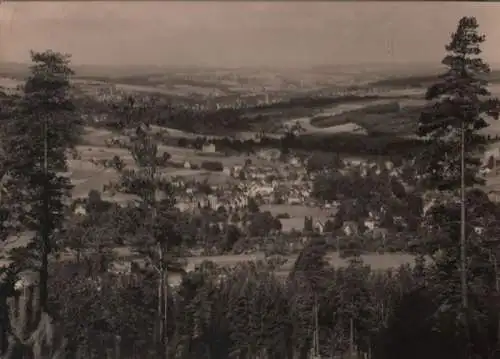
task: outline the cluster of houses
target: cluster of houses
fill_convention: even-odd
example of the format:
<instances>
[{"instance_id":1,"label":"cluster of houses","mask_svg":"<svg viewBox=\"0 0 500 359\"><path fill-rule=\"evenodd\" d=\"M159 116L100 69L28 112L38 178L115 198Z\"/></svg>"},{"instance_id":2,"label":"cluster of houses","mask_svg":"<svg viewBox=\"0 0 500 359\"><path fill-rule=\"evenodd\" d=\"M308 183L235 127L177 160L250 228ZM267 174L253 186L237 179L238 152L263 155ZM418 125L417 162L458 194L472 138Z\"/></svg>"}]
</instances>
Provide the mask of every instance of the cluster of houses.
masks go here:
<instances>
[{"instance_id":1,"label":"cluster of houses","mask_svg":"<svg viewBox=\"0 0 500 359\"><path fill-rule=\"evenodd\" d=\"M268 183L264 180L256 181L242 181L236 184L211 185L211 194L202 193L191 188L188 188L177 196L176 206L182 211L191 211L200 208L209 208L213 210L219 210L221 206L230 211L243 208L248 205L250 198L256 199L261 204L280 204L303 205L315 206L315 202L311 198L311 182L305 182L297 184L292 183L288 185L284 183L274 180Z\"/></svg>"},{"instance_id":2,"label":"cluster of houses","mask_svg":"<svg viewBox=\"0 0 500 359\"><path fill-rule=\"evenodd\" d=\"M222 207L230 212L247 207L250 196L242 191L238 191L237 188L229 189L231 188L220 186L211 186L214 193L208 194L193 191L192 189L187 189L185 193L181 194L177 197L176 206L180 211L194 211L201 208L209 208L213 210L218 210Z\"/></svg>"}]
</instances>

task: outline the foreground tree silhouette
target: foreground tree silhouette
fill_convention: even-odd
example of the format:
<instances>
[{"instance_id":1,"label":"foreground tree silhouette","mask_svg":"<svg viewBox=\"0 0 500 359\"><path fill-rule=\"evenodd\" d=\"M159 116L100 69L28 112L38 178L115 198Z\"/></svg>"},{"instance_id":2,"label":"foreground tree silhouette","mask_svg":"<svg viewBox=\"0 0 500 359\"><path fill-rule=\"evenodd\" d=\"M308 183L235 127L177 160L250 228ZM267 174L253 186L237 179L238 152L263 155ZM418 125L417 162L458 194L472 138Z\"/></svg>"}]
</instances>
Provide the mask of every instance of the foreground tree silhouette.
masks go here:
<instances>
[{"instance_id":1,"label":"foreground tree silhouette","mask_svg":"<svg viewBox=\"0 0 500 359\"><path fill-rule=\"evenodd\" d=\"M439 76L439 80L428 89L426 95L429 105L423 112L419 120L418 135L429 140L429 145L421 158L420 174L424 176L426 187L442 190L453 190L461 187L463 177L466 187L484 183L484 179L480 177L479 170L480 162L476 155L483 152L487 140L478 131L489 126L487 117L497 119L499 111L499 102L497 98L492 97L487 87L490 68L488 64L478 57L481 53L480 45L485 41L485 36L477 33L478 23L474 17L464 17L459 22L456 32L452 34L452 40L445 48L448 53L441 63L448 68L446 72ZM464 163L464 176L461 175L462 159Z\"/></svg>"},{"instance_id":2,"label":"foreground tree silhouette","mask_svg":"<svg viewBox=\"0 0 500 359\"><path fill-rule=\"evenodd\" d=\"M428 145L419 159L419 170L424 188L452 192L452 197L458 189L460 193L460 235L452 234L457 244L460 237L460 258L457 258L457 252L453 247L446 251L448 267L447 272L460 268L460 282L461 316L465 319L469 313L467 273L466 228L466 189L476 184L485 183L479 172L480 164L479 155L484 152L487 139L478 132L488 127L488 119L499 119L500 101L492 96L487 87L490 68L479 56L481 52L480 46L485 40L485 36L478 33L478 23L474 17L463 17L459 22L456 32L452 34L450 43L445 47L447 54L441 63L449 69L428 90L426 96L430 103L420 116L418 134L428 140ZM456 222L457 218L448 217L449 222Z\"/></svg>"},{"instance_id":3,"label":"foreground tree silhouette","mask_svg":"<svg viewBox=\"0 0 500 359\"><path fill-rule=\"evenodd\" d=\"M68 171L68 150L73 150L81 131L81 124L79 118L75 116L70 81L73 72L69 66L69 56L50 51L40 53L31 52L32 65L30 74L21 90L21 95L15 99L15 104L3 129L5 137L2 144L4 153L3 164L5 175L3 179L2 207L8 211L9 232L29 233L30 244L10 255L18 271L28 269L35 270L38 274L38 288L34 288L39 299L28 309L34 314L37 325L33 333L38 332L48 336L54 329L48 304L48 293L47 286L49 257L54 251L54 236L61 227L71 188L70 180L59 173ZM33 343L33 355L48 357L52 355L46 351L36 352L36 346L43 343ZM17 344L24 342L14 332Z\"/></svg>"},{"instance_id":4,"label":"foreground tree silhouette","mask_svg":"<svg viewBox=\"0 0 500 359\"><path fill-rule=\"evenodd\" d=\"M81 132L81 122L74 114L74 107L71 93L70 78L73 72L69 66L69 56L49 51L40 53L32 52L31 57L34 64L31 68L31 72L23 88L23 92L13 116L5 127L6 137L4 142L6 177L4 184L5 195L4 199L10 210L11 222L18 231L33 231L36 235L29 251L30 256L40 262L40 305L42 310L47 310L47 271L48 259L53 249L52 240L53 235L60 227L71 188L70 180L59 173L68 171L68 150L73 150Z\"/></svg>"}]
</instances>

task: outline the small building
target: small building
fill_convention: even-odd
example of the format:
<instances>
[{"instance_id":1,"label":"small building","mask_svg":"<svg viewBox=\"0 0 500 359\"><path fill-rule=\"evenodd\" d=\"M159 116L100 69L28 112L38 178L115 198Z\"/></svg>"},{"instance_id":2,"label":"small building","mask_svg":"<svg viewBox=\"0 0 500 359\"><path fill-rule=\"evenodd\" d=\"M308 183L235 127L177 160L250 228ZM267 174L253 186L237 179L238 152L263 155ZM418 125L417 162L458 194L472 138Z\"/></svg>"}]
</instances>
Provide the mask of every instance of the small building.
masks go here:
<instances>
[{"instance_id":1,"label":"small building","mask_svg":"<svg viewBox=\"0 0 500 359\"><path fill-rule=\"evenodd\" d=\"M205 153L215 153L216 151L216 149L215 144L211 143L207 144L204 144L202 147L202 151Z\"/></svg>"},{"instance_id":2,"label":"small building","mask_svg":"<svg viewBox=\"0 0 500 359\"><path fill-rule=\"evenodd\" d=\"M315 231L321 234L325 233L324 232L324 228L325 226L323 222L319 220L316 220L313 227Z\"/></svg>"},{"instance_id":3,"label":"small building","mask_svg":"<svg viewBox=\"0 0 500 359\"><path fill-rule=\"evenodd\" d=\"M300 160L300 159L294 156L292 156L291 158L290 156L288 163L289 161L289 164L295 167L297 167L301 165Z\"/></svg>"},{"instance_id":4,"label":"small building","mask_svg":"<svg viewBox=\"0 0 500 359\"><path fill-rule=\"evenodd\" d=\"M73 210L74 214L82 216L85 216L87 213L85 206L85 204L81 203L77 203L79 204L76 204Z\"/></svg>"},{"instance_id":5,"label":"small building","mask_svg":"<svg viewBox=\"0 0 500 359\"><path fill-rule=\"evenodd\" d=\"M377 224L375 220L371 218L365 220L364 224L367 229L371 231L375 229Z\"/></svg>"},{"instance_id":6,"label":"small building","mask_svg":"<svg viewBox=\"0 0 500 359\"><path fill-rule=\"evenodd\" d=\"M257 156L258 158L270 161L279 159L281 155L281 151L278 149L263 149L265 150L260 150L257 154Z\"/></svg>"},{"instance_id":7,"label":"small building","mask_svg":"<svg viewBox=\"0 0 500 359\"><path fill-rule=\"evenodd\" d=\"M186 201L180 201L182 202L177 202L175 205L176 208L179 209L180 212L183 212L188 211L193 209L193 204L189 203Z\"/></svg>"}]
</instances>

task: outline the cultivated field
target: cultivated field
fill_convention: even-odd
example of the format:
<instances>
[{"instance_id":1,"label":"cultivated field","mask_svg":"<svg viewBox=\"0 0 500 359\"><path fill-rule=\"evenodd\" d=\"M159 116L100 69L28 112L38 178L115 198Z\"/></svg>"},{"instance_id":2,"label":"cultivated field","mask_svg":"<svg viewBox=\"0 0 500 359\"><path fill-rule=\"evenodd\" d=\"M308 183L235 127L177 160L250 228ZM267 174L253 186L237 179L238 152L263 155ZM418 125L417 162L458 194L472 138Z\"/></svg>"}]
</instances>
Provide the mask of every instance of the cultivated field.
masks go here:
<instances>
[{"instance_id":1,"label":"cultivated field","mask_svg":"<svg viewBox=\"0 0 500 359\"><path fill-rule=\"evenodd\" d=\"M387 270L393 268L398 268L399 266L407 264L412 265L414 264L415 257L408 254L398 253L392 254L388 253L386 254L368 254L360 256L364 263L369 266L374 270ZM196 257L187 258L187 265L186 270L191 271L205 261L211 261L219 265L224 266L231 267L241 263L252 261L264 260L266 256L262 253L258 253L247 255L230 255L218 256ZM282 258L286 259L286 263L274 272L281 277L286 279L293 267L298 255L291 255ZM349 263L349 259L344 259L336 252L328 252L326 257L330 265L334 267L346 267ZM169 276L169 282L174 285L179 284L182 276L173 274Z\"/></svg>"},{"instance_id":2,"label":"cultivated field","mask_svg":"<svg viewBox=\"0 0 500 359\"><path fill-rule=\"evenodd\" d=\"M209 256L190 257L186 258L186 271L192 271L198 266L205 261L210 261L222 266L232 267L240 263L252 261L265 260L265 253L258 252L253 254L235 255ZM363 262L375 270L385 270L398 267L405 264L414 265L414 256L402 253L387 253L385 254L372 254L360 255ZM0 252L4 255L0 257L0 267L5 266L11 262L5 257L9 250L26 245L30 237L28 233L22 236L13 238L5 242L1 243ZM275 273L282 277L286 277L292 269L298 255L290 255L283 257L286 261ZM346 267L350 260L341 258L338 252L328 252L326 255L329 264L335 267ZM132 255L130 248L126 247L120 247L115 249L115 253L117 257L125 260ZM177 274L170 274L169 281L174 285L180 282L181 276ZM68 259L72 256L68 253L62 255L61 260Z\"/></svg>"},{"instance_id":3,"label":"cultivated field","mask_svg":"<svg viewBox=\"0 0 500 359\"><path fill-rule=\"evenodd\" d=\"M268 205L263 205L260 207L261 211L269 211L274 216L287 214L291 217L279 219L282 225L282 232L288 232L294 229L299 231L303 230L304 226L305 217L312 217L313 221L319 220L323 223L335 214L335 210L331 209L324 209L317 207L312 207L301 205L293 205L283 204L281 205L272 204Z\"/></svg>"},{"instance_id":4,"label":"cultivated field","mask_svg":"<svg viewBox=\"0 0 500 359\"><path fill-rule=\"evenodd\" d=\"M6 77L1 77L0 75L0 87L11 89L15 88L19 85L22 84L21 82L12 78Z\"/></svg>"},{"instance_id":5,"label":"cultivated field","mask_svg":"<svg viewBox=\"0 0 500 359\"><path fill-rule=\"evenodd\" d=\"M101 190L104 185L118 178L115 171L106 169L92 162L111 159L115 156L119 156L127 166L134 167L133 159L127 150L115 147L106 147L106 141L116 136L110 131L92 128L86 128L83 138L84 145L77 146L79 158L70 161L69 175L75 185L73 193L74 197L86 196L91 189ZM172 146L159 145L159 153L168 152L171 156L171 161L178 163L188 162L193 165L200 165L205 161L217 161L228 167L236 165L243 165L248 158L256 165L269 165L268 161L252 156L227 156L217 153L205 153L191 149ZM187 179L195 179L199 181L207 180L209 184L220 184L236 181L224 173L171 167L161 171L166 177L183 177ZM129 198L120 194L114 200L120 201Z\"/></svg>"}]
</instances>

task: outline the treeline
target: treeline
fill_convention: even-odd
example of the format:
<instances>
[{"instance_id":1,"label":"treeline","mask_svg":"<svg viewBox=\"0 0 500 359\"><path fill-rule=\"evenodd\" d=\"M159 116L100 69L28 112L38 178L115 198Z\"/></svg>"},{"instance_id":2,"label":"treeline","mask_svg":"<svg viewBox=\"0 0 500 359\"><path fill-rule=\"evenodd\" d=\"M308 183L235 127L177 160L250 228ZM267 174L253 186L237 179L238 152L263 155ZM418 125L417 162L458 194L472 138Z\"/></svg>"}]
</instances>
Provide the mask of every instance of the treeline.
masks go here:
<instances>
[{"instance_id":1,"label":"treeline","mask_svg":"<svg viewBox=\"0 0 500 359\"><path fill-rule=\"evenodd\" d=\"M286 101L281 101L276 103L268 104L263 104L256 107L256 109L269 109L278 110L276 109L286 110L294 107L311 108L316 108L326 106L335 105L341 103L348 103L361 102L369 100L374 100L381 97L374 95L368 95L364 96L356 95L330 96L318 96L310 95L306 97L298 97L292 98Z\"/></svg>"},{"instance_id":2,"label":"treeline","mask_svg":"<svg viewBox=\"0 0 500 359\"><path fill-rule=\"evenodd\" d=\"M195 138L171 138L165 140L167 144L183 147L189 147L201 150L204 144L213 142L218 152L237 153L254 153L261 149L278 148L285 154L297 151L301 152L308 151L328 152L333 155L371 157L388 157L396 159L409 158L422 151L425 146L425 141L418 139L400 138L392 136L369 136L352 134L310 135L294 135L289 133L279 137L269 137L264 134L257 139L249 139L241 140L233 137L213 138L199 136Z\"/></svg>"}]
</instances>

